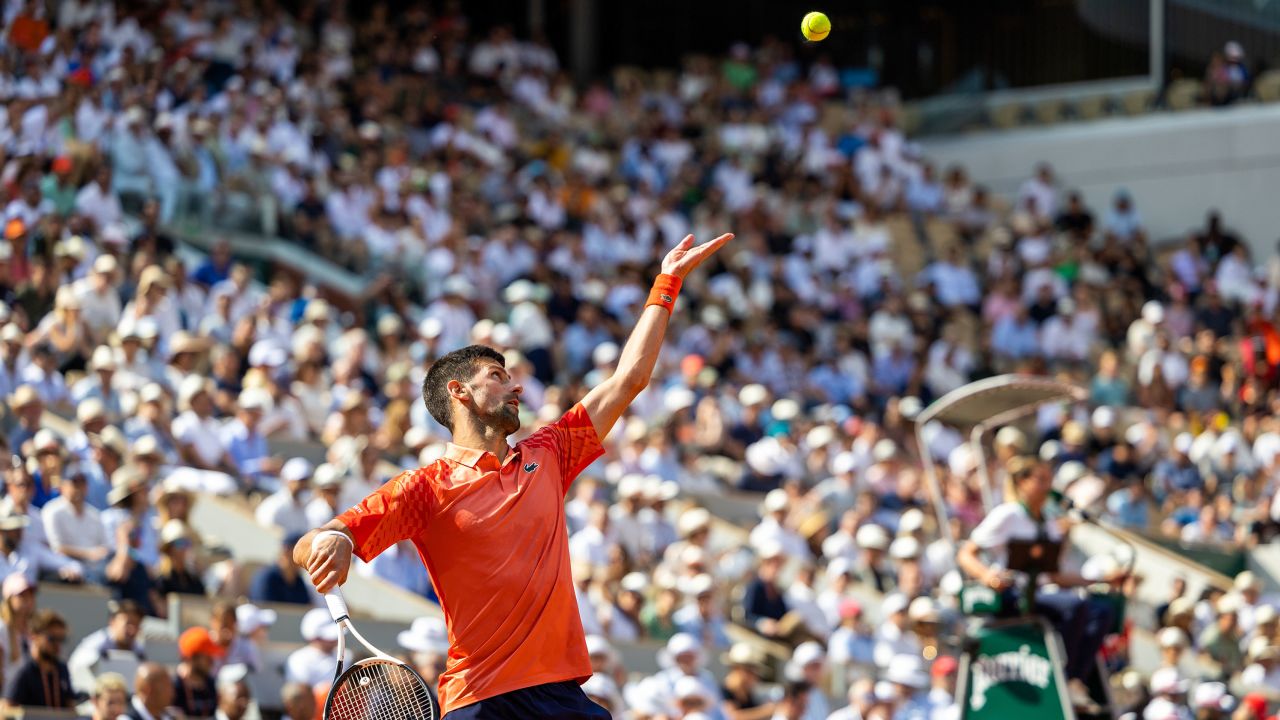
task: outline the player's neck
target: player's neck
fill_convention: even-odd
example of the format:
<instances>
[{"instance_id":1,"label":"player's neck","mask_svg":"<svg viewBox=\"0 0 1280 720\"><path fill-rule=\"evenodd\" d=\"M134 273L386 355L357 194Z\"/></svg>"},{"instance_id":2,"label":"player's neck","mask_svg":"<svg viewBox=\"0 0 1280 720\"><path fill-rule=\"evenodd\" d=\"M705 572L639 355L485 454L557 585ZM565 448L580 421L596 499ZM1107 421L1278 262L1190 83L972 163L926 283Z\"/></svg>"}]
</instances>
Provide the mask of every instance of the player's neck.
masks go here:
<instances>
[{"instance_id":1,"label":"player's neck","mask_svg":"<svg viewBox=\"0 0 1280 720\"><path fill-rule=\"evenodd\" d=\"M507 434L498 429L478 423L464 421L454 428L452 440L453 444L463 447L485 451L495 455L500 462L505 460L510 448L507 442Z\"/></svg>"}]
</instances>

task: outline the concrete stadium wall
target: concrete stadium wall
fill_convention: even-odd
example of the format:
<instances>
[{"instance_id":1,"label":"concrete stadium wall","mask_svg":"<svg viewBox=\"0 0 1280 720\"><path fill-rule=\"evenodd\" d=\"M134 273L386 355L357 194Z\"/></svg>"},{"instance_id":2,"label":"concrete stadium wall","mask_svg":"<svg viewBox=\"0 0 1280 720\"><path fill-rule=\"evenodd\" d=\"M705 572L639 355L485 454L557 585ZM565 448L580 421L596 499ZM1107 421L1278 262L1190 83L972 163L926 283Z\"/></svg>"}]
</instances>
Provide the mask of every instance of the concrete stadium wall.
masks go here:
<instances>
[{"instance_id":1,"label":"concrete stadium wall","mask_svg":"<svg viewBox=\"0 0 1280 720\"><path fill-rule=\"evenodd\" d=\"M1280 105L1272 104L1149 115L1033 129L986 133L925 142L924 152L941 167L957 162L967 168L971 177L989 186L997 194L1012 197L1038 161L1051 162L1064 188L1080 189L1100 222L1117 187L1129 189L1155 243L1184 236L1189 229L1202 226L1208 208L1219 208L1228 226L1246 237L1256 258L1270 255L1280 234Z\"/></svg>"}]
</instances>

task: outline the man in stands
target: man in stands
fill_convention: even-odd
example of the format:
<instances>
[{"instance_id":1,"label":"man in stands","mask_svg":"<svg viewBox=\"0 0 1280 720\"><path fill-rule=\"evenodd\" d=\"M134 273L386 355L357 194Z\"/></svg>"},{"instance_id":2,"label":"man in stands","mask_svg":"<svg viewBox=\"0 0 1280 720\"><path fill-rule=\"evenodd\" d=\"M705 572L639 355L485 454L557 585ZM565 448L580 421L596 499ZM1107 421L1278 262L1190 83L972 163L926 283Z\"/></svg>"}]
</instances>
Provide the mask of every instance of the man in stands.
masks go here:
<instances>
[{"instance_id":1,"label":"man in stands","mask_svg":"<svg viewBox=\"0 0 1280 720\"><path fill-rule=\"evenodd\" d=\"M212 715L217 705L217 695L213 675L214 663L225 655L225 649L216 643L206 628L197 626L187 629L179 638L179 648L182 660L178 667L173 683L175 706L189 717L207 717Z\"/></svg>"},{"instance_id":2,"label":"man in stands","mask_svg":"<svg viewBox=\"0 0 1280 720\"><path fill-rule=\"evenodd\" d=\"M62 650L67 640L68 626L62 616L51 610L38 610L30 622L29 632L31 647L31 657L20 666L12 677L6 679L3 699L6 707L28 706L54 708L73 708L76 704L76 697L71 685L68 667L61 659Z\"/></svg>"},{"instance_id":3,"label":"man in stands","mask_svg":"<svg viewBox=\"0 0 1280 720\"><path fill-rule=\"evenodd\" d=\"M106 673L99 676L95 683L92 695L93 711L92 720L116 720L125 715L129 707L129 692L124 677L116 673Z\"/></svg>"},{"instance_id":4,"label":"man in stands","mask_svg":"<svg viewBox=\"0 0 1280 720\"><path fill-rule=\"evenodd\" d=\"M107 626L86 636L73 651L68 661L68 666L74 676L92 676L92 668L99 662L115 654L126 653L142 661L146 659L144 645L140 633L143 616L142 609L132 601L124 600L108 604L110 614Z\"/></svg>"},{"instance_id":5,"label":"man in stands","mask_svg":"<svg viewBox=\"0 0 1280 720\"><path fill-rule=\"evenodd\" d=\"M135 693L127 710L121 717L130 720L175 720L175 715L170 712L170 707L173 703L175 686L169 670L163 665L153 662L146 662L139 667L135 676L134 689Z\"/></svg>"}]
</instances>

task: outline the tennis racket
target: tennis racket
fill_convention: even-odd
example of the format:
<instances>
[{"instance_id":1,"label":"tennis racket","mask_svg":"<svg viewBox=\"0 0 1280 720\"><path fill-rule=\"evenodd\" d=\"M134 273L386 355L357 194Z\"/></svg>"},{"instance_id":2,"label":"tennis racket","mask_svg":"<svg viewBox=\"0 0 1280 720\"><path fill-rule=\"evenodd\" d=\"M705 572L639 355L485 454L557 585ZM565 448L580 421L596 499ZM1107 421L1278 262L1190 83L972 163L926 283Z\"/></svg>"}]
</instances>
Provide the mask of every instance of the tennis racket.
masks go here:
<instances>
[{"instance_id":1,"label":"tennis racket","mask_svg":"<svg viewBox=\"0 0 1280 720\"><path fill-rule=\"evenodd\" d=\"M339 627L335 680L328 694L323 711L323 720L435 720L437 714L428 689L420 675L407 664L381 651L360 635L351 622L346 604L340 590L336 588L324 596L332 617ZM374 657L356 661L344 671L345 637L349 631Z\"/></svg>"}]
</instances>

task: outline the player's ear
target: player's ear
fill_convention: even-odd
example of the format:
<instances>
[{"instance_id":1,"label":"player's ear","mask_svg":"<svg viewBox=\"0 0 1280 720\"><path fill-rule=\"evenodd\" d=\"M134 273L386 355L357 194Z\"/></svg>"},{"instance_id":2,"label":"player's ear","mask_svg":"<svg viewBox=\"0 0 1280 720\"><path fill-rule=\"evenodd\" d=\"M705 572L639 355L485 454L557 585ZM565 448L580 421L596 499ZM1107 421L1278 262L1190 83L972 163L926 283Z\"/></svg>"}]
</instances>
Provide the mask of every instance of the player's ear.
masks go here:
<instances>
[{"instance_id":1,"label":"player's ear","mask_svg":"<svg viewBox=\"0 0 1280 720\"><path fill-rule=\"evenodd\" d=\"M469 386L457 380L450 380L446 385L446 390L450 397L464 403L469 402L471 393Z\"/></svg>"}]
</instances>

